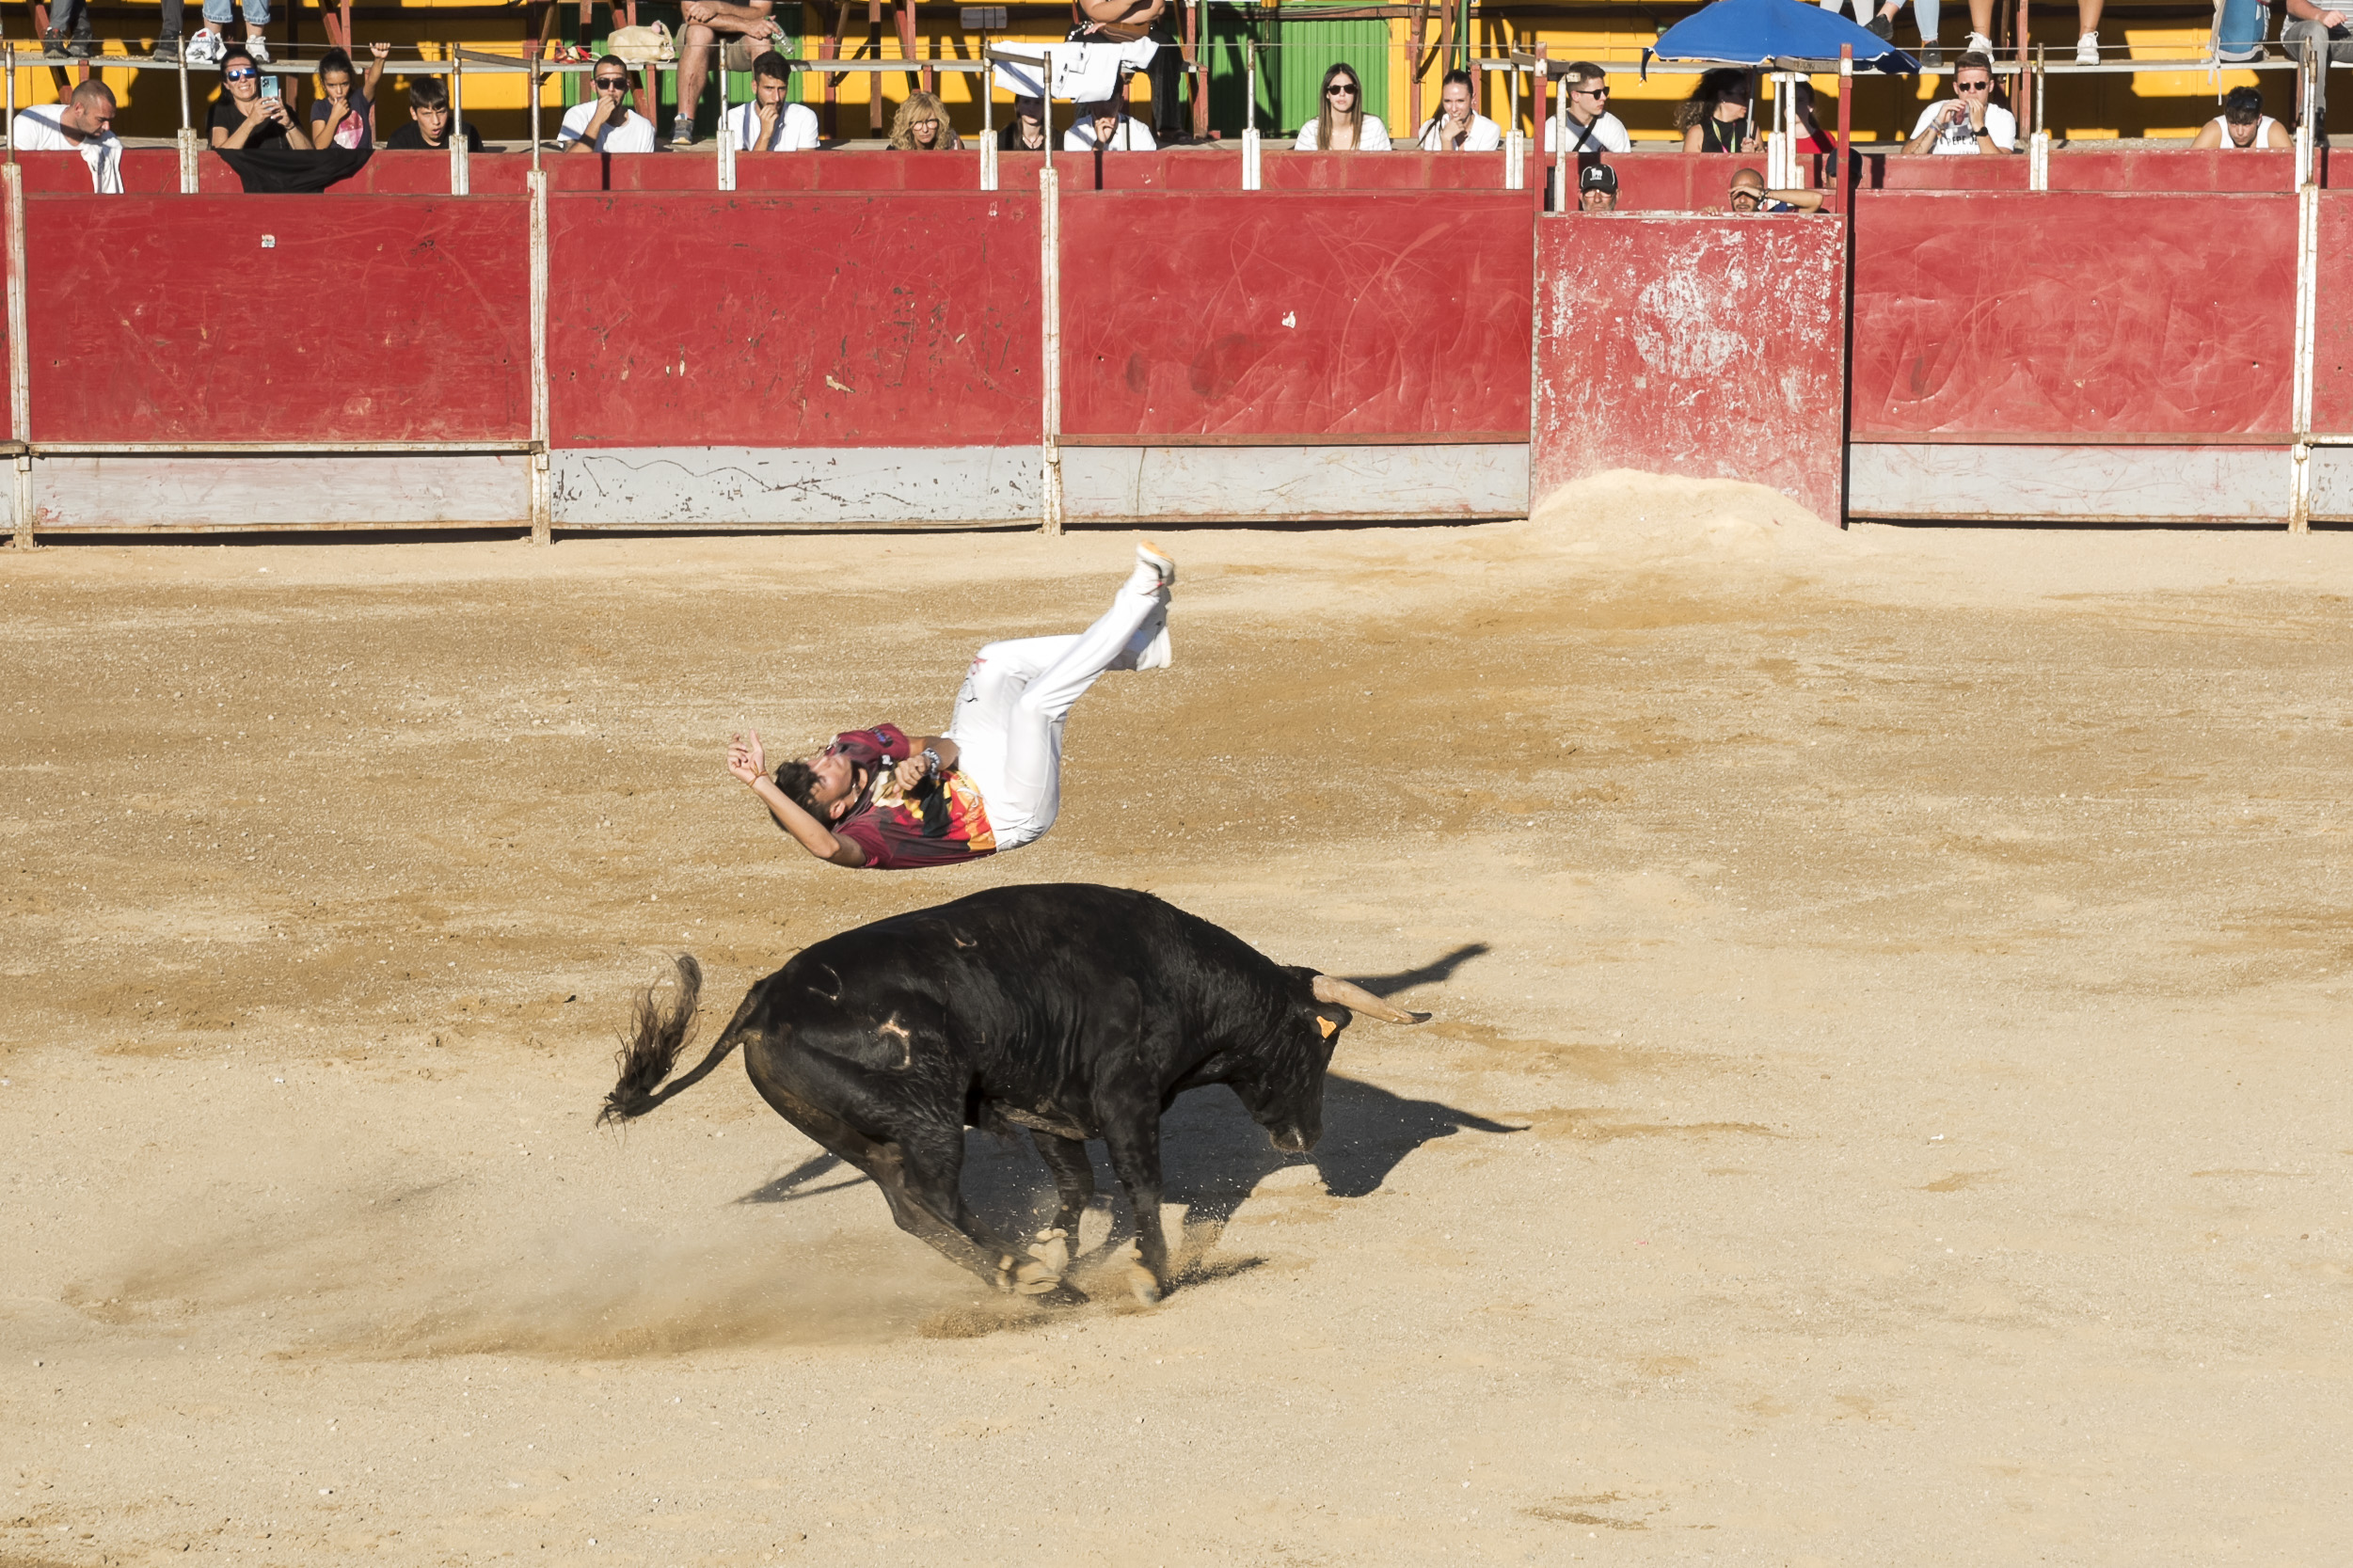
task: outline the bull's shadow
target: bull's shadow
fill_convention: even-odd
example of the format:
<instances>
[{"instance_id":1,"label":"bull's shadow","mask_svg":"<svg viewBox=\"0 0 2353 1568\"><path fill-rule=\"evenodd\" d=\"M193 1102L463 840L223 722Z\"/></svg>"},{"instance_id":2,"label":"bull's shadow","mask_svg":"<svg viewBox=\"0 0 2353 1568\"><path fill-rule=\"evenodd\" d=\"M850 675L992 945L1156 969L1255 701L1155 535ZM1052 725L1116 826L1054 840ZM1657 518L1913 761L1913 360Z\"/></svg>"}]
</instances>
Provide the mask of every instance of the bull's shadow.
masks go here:
<instances>
[{"instance_id":1,"label":"bull's shadow","mask_svg":"<svg viewBox=\"0 0 2353 1568\"><path fill-rule=\"evenodd\" d=\"M1499 1135L1521 1130L1438 1101L1407 1098L1336 1072L1327 1075L1322 1138L1313 1153L1300 1157L1277 1151L1229 1088L1218 1085L1184 1095L1167 1113L1162 1127L1164 1202L1184 1206L1185 1251L1197 1253L1215 1243L1232 1215L1268 1176L1284 1166L1312 1165L1330 1196L1353 1200L1376 1192L1404 1159L1428 1142L1466 1132ZM1055 1212L1056 1193L1044 1165L1028 1143L973 1131L967 1132L963 1186L967 1200L983 1222L1007 1235L1031 1234ZM865 1182L831 1154L818 1153L736 1201L780 1204ZM1444 978L1488 946L1473 942L1416 970L1356 980L1366 989L1384 997ZM1099 1145L1090 1145L1101 1206L1111 1208L1113 1231L1097 1252L1116 1246L1134 1232L1124 1196Z\"/></svg>"}]
</instances>

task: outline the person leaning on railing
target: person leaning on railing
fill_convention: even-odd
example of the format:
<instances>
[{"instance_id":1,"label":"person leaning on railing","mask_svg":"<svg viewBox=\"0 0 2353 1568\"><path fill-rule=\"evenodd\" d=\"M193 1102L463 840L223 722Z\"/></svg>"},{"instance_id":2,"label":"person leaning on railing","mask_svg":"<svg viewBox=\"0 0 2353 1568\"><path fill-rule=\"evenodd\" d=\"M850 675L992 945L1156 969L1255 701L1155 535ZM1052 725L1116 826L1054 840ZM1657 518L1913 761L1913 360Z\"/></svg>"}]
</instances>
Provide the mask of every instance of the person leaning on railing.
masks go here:
<instances>
[{"instance_id":1,"label":"person leaning on railing","mask_svg":"<svg viewBox=\"0 0 2353 1568\"><path fill-rule=\"evenodd\" d=\"M814 150L820 145L820 128L815 112L805 104L786 102L790 77L789 64L780 52L771 49L753 61L754 101L729 110L726 122L739 150L756 152Z\"/></svg>"},{"instance_id":2,"label":"person leaning on railing","mask_svg":"<svg viewBox=\"0 0 2353 1568\"><path fill-rule=\"evenodd\" d=\"M2282 123L2264 114L2261 91L2250 86L2234 88L2224 100L2224 113L2203 126L2193 142L2194 150L2285 150L2293 147L2293 139Z\"/></svg>"},{"instance_id":3,"label":"person leaning on railing","mask_svg":"<svg viewBox=\"0 0 2353 1568\"><path fill-rule=\"evenodd\" d=\"M1295 141L1296 150L1391 150L1390 135L1380 118L1364 111L1361 83L1353 68L1344 63L1335 63L1324 74L1317 118L1303 125Z\"/></svg>"},{"instance_id":4,"label":"person leaning on railing","mask_svg":"<svg viewBox=\"0 0 2353 1568\"><path fill-rule=\"evenodd\" d=\"M1100 150L1118 151L1157 150L1153 133L1126 112L1117 99L1078 105L1073 122L1066 131L1062 149L1069 152L1089 152Z\"/></svg>"},{"instance_id":5,"label":"person leaning on railing","mask_svg":"<svg viewBox=\"0 0 2353 1568\"><path fill-rule=\"evenodd\" d=\"M1455 70L1447 71L1442 79L1439 111L1424 121L1415 137L1418 149L1427 151L1492 151L1502 148L1502 133L1495 121L1475 111L1472 81L1467 71Z\"/></svg>"},{"instance_id":6,"label":"person leaning on railing","mask_svg":"<svg viewBox=\"0 0 2353 1568\"><path fill-rule=\"evenodd\" d=\"M1043 102L1039 97L1015 97L1013 104L1013 117L997 131L999 150L1042 151L1046 145L1045 112Z\"/></svg>"},{"instance_id":7,"label":"person leaning on railing","mask_svg":"<svg viewBox=\"0 0 2353 1568\"><path fill-rule=\"evenodd\" d=\"M1597 163L1584 167L1579 174L1579 207L1582 212L1595 214L1615 212L1620 185L1615 171L1607 165Z\"/></svg>"},{"instance_id":8,"label":"person leaning on railing","mask_svg":"<svg viewBox=\"0 0 2353 1568\"><path fill-rule=\"evenodd\" d=\"M951 124L942 100L930 92L918 90L909 95L896 113L889 137L889 147L900 150L951 150L961 149L961 141Z\"/></svg>"},{"instance_id":9,"label":"person leaning on railing","mask_svg":"<svg viewBox=\"0 0 2353 1568\"><path fill-rule=\"evenodd\" d=\"M1732 215L1741 216L1812 214L1820 211L1823 204L1823 193L1804 189L1768 189L1761 174L1754 168L1744 167L1736 172L1730 182L1726 211Z\"/></svg>"},{"instance_id":10,"label":"person leaning on railing","mask_svg":"<svg viewBox=\"0 0 2353 1568\"><path fill-rule=\"evenodd\" d=\"M1952 80L1956 98L1926 105L1901 151L1905 154L2009 154L2016 151L2014 117L1992 102L1992 61L1984 55L1969 51L1959 56Z\"/></svg>"},{"instance_id":11,"label":"person leaning on railing","mask_svg":"<svg viewBox=\"0 0 2353 1568\"><path fill-rule=\"evenodd\" d=\"M210 107L207 123L211 147L235 150L281 146L306 150L315 150L309 137L296 133L294 119L280 95L261 93L261 75L253 54L246 45L229 45L221 58L224 90Z\"/></svg>"},{"instance_id":12,"label":"person leaning on railing","mask_svg":"<svg viewBox=\"0 0 2353 1568\"><path fill-rule=\"evenodd\" d=\"M317 69L317 92L310 115L310 134L313 148L323 150L330 146L366 148L374 145L373 116L375 95L390 52L390 45L378 42L371 47L372 61L355 103L352 58L342 48L330 48L320 59Z\"/></svg>"},{"instance_id":13,"label":"person leaning on railing","mask_svg":"<svg viewBox=\"0 0 2353 1568\"><path fill-rule=\"evenodd\" d=\"M676 148L692 144L695 110L707 75L710 54L719 38L726 39L723 69L732 71L751 71L757 56L771 50L779 30L771 14L773 0L750 0L739 5L721 0L687 0L681 10L683 27L678 41L676 108L671 143Z\"/></svg>"},{"instance_id":14,"label":"person leaning on railing","mask_svg":"<svg viewBox=\"0 0 2353 1568\"><path fill-rule=\"evenodd\" d=\"M1557 130L1566 134L1566 152L1576 155L1630 151L1630 140L1622 122L1606 108L1611 94L1602 67L1589 61L1578 61L1567 66L1562 80L1560 115L1546 123L1544 150L1549 156L1554 150Z\"/></svg>"},{"instance_id":15,"label":"person leaning on railing","mask_svg":"<svg viewBox=\"0 0 2353 1568\"><path fill-rule=\"evenodd\" d=\"M451 144L453 111L448 88L439 77L421 76L410 78L407 93L411 123L403 126L387 140L387 149L408 150L446 150ZM484 144L481 135L469 122L455 128L463 135L469 151L482 151Z\"/></svg>"},{"instance_id":16,"label":"person leaning on railing","mask_svg":"<svg viewBox=\"0 0 2353 1568\"><path fill-rule=\"evenodd\" d=\"M2353 64L2353 27L2348 27L2348 12L2340 8L2314 4L2313 0L2286 0L2287 18L2278 35L2292 58L2303 59L2309 54L2326 53L2321 67L2313 75L2312 110L2315 125L2324 124L2328 67Z\"/></svg>"},{"instance_id":17,"label":"person leaning on railing","mask_svg":"<svg viewBox=\"0 0 2353 1568\"><path fill-rule=\"evenodd\" d=\"M628 63L615 55L605 55L596 60L591 79L594 98L565 111L558 135L559 148L566 151L587 150L601 153L650 153L656 150L652 123L632 110L628 101L635 81Z\"/></svg>"},{"instance_id":18,"label":"person leaning on railing","mask_svg":"<svg viewBox=\"0 0 2353 1568\"><path fill-rule=\"evenodd\" d=\"M1678 106L1677 124L1683 135L1683 149L1688 152L1756 152L1760 145L1750 122L1751 92L1746 70L1725 68L1705 71L1691 95Z\"/></svg>"},{"instance_id":19,"label":"person leaning on railing","mask_svg":"<svg viewBox=\"0 0 2353 1568\"><path fill-rule=\"evenodd\" d=\"M114 93L103 81L93 78L77 86L65 103L30 108L17 114L11 127L11 146L20 152L78 151L90 169L95 194L124 194L120 169L121 145L110 129L118 108Z\"/></svg>"}]
</instances>

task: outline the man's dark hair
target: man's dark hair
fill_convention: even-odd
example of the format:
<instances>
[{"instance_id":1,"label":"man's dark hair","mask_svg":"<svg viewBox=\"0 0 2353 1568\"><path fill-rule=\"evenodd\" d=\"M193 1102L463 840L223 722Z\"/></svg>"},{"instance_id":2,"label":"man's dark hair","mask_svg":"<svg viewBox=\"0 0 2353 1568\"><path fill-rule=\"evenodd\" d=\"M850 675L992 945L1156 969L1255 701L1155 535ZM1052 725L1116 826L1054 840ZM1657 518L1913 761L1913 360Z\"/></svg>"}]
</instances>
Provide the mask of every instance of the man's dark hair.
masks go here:
<instances>
[{"instance_id":1,"label":"man's dark hair","mask_svg":"<svg viewBox=\"0 0 2353 1568\"><path fill-rule=\"evenodd\" d=\"M2224 100L2224 118L2231 123L2242 125L2254 123L2262 119L2264 106L2261 91L2254 87L2241 87L2232 90Z\"/></svg>"},{"instance_id":2,"label":"man's dark hair","mask_svg":"<svg viewBox=\"0 0 2353 1568\"><path fill-rule=\"evenodd\" d=\"M1991 76L1993 70L1993 59L1983 52L1967 51L1961 54L1955 62L1955 71L1976 69L1984 71Z\"/></svg>"},{"instance_id":3,"label":"man's dark hair","mask_svg":"<svg viewBox=\"0 0 2353 1568\"><path fill-rule=\"evenodd\" d=\"M815 801L815 794L819 782L812 768L804 761L793 760L778 764L772 771L776 785L786 798L821 822L829 821L825 813L819 810Z\"/></svg>"},{"instance_id":4,"label":"man's dark hair","mask_svg":"<svg viewBox=\"0 0 2353 1568\"><path fill-rule=\"evenodd\" d=\"M771 49L760 55L753 62L752 74L756 78L788 81L791 73L786 57L777 50Z\"/></svg>"},{"instance_id":5,"label":"man's dark hair","mask_svg":"<svg viewBox=\"0 0 2353 1568\"><path fill-rule=\"evenodd\" d=\"M450 99L448 89L441 78L434 76L410 77L407 91L411 111L421 108L444 109L449 106Z\"/></svg>"},{"instance_id":6,"label":"man's dark hair","mask_svg":"<svg viewBox=\"0 0 2353 1568\"><path fill-rule=\"evenodd\" d=\"M1580 60L1567 65L1564 76L1572 83L1583 83L1605 78L1606 72L1600 65L1588 61Z\"/></svg>"},{"instance_id":7,"label":"man's dark hair","mask_svg":"<svg viewBox=\"0 0 2353 1568\"><path fill-rule=\"evenodd\" d=\"M77 104L102 101L110 107L119 107L113 89L94 77L75 87L68 102Z\"/></svg>"}]
</instances>

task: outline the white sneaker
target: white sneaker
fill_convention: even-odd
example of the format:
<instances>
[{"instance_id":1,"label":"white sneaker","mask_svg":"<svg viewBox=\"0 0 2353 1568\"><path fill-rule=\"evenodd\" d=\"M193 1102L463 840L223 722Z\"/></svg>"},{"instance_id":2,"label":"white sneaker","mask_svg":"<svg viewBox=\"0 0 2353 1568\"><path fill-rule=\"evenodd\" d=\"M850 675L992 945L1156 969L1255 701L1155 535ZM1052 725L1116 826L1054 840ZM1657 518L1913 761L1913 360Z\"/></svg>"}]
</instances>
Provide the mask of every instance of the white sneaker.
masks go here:
<instances>
[{"instance_id":1,"label":"white sneaker","mask_svg":"<svg viewBox=\"0 0 2353 1568\"><path fill-rule=\"evenodd\" d=\"M217 66L225 55L225 45L219 33L209 29L200 31L188 40L186 47L186 58L189 65L199 67Z\"/></svg>"},{"instance_id":2,"label":"white sneaker","mask_svg":"<svg viewBox=\"0 0 2353 1568\"><path fill-rule=\"evenodd\" d=\"M1964 51L1983 54L1990 58L1994 53L1994 46L1991 39L1982 33L1972 31L1967 36Z\"/></svg>"},{"instance_id":3,"label":"white sneaker","mask_svg":"<svg viewBox=\"0 0 2353 1568\"><path fill-rule=\"evenodd\" d=\"M272 60L264 39L258 35L248 37L245 47L258 64L266 64Z\"/></svg>"},{"instance_id":4,"label":"white sneaker","mask_svg":"<svg viewBox=\"0 0 2353 1568\"><path fill-rule=\"evenodd\" d=\"M2075 62L2079 65L2096 65L2101 62L2097 32L2089 32L2080 36L2076 46Z\"/></svg>"}]
</instances>

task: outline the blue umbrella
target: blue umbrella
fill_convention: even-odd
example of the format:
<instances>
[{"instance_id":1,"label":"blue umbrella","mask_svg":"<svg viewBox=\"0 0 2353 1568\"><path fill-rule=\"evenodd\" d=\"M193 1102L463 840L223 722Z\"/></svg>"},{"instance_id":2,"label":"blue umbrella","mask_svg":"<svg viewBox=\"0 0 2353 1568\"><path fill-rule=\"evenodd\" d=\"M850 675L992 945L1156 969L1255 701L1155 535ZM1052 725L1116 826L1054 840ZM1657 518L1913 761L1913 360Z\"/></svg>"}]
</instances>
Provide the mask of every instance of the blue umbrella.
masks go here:
<instances>
[{"instance_id":1,"label":"blue umbrella","mask_svg":"<svg viewBox=\"0 0 2353 1568\"><path fill-rule=\"evenodd\" d=\"M1644 71L1653 55L1663 60L1771 68L1785 60L1820 62L1834 70L1842 46L1852 45L1855 67L1900 74L1917 73L1919 67L1912 56L1838 13L1801 0L1718 0L1666 30L1644 55Z\"/></svg>"}]
</instances>

